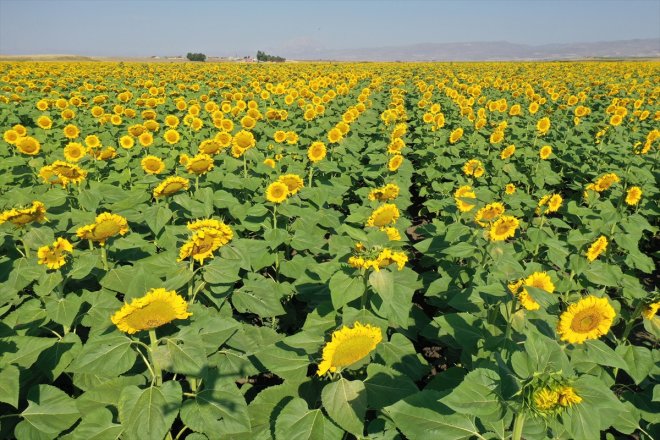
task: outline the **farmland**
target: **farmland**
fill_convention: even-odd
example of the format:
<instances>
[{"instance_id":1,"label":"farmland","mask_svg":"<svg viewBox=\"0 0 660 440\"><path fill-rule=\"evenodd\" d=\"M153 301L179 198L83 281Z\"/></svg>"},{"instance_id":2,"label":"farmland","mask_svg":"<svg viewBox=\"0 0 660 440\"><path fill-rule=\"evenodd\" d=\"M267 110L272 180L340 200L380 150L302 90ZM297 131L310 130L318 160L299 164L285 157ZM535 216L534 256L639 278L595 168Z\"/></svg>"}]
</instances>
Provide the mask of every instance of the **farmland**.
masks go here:
<instances>
[{"instance_id":1,"label":"farmland","mask_svg":"<svg viewBox=\"0 0 660 440\"><path fill-rule=\"evenodd\" d=\"M414 439L601 438L653 438L658 432L660 296L657 291L657 161L660 144L660 63L650 61L565 63L313 63L251 65L188 63L0 63L0 437L23 439Z\"/></svg>"}]
</instances>

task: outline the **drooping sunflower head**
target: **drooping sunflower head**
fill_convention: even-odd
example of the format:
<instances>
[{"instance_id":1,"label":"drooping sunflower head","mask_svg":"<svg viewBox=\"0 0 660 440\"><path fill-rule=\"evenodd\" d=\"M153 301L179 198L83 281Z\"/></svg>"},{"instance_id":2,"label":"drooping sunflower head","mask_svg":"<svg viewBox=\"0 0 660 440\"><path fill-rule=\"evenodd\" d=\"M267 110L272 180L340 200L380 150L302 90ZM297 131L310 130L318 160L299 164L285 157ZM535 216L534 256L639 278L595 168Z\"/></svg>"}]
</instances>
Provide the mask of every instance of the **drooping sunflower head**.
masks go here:
<instances>
[{"instance_id":1,"label":"drooping sunflower head","mask_svg":"<svg viewBox=\"0 0 660 440\"><path fill-rule=\"evenodd\" d=\"M225 232L211 227L202 227L195 230L192 237L181 247L178 262L191 257L202 265L205 259L213 258L213 253L229 241Z\"/></svg>"},{"instance_id":2,"label":"drooping sunflower head","mask_svg":"<svg viewBox=\"0 0 660 440\"><path fill-rule=\"evenodd\" d=\"M97 216L93 224L86 225L78 229L76 233L79 238L90 240L96 242L103 246L108 239L117 235L124 235L129 232L128 224L126 219L119 215L106 212Z\"/></svg>"},{"instance_id":3,"label":"drooping sunflower head","mask_svg":"<svg viewBox=\"0 0 660 440\"><path fill-rule=\"evenodd\" d=\"M159 158L152 155L144 157L141 161L141 166L144 171L148 174L156 175L162 173L165 169L165 165L163 161Z\"/></svg>"},{"instance_id":4,"label":"drooping sunflower head","mask_svg":"<svg viewBox=\"0 0 660 440\"><path fill-rule=\"evenodd\" d=\"M472 187L468 185L465 185L460 187L455 191L454 196L458 210L462 212L468 212L473 209L476 205L465 199L476 199L476 195L472 189Z\"/></svg>"},{"instance_id":5,"label":"drooping sunflower head","mask_svg":"<svg viewBox=\"0 0 660 440\"><path fill-rule=\"evenodd\" d=\"M493 223L490 228L489 233L489 237L491 241L503 241L514 236L516 230L519 226L519 221L516 217L505 215L503 215Z\"/></svg>"},{"instance_id":6,"label":"drooping sunflower head","mask_svg":"<svg viewBox=\"0 0 660 440\"><path fill-rule=\"evenodd\" d=\"M210 155L214 155L218 153L222 148L220 143L213 139L204 140L199 146L197 150L201 153Z\"/></svg>"},{"instance_id":7,"label":"drooping sunflower head","mask_svg":"<svg viewBox=\"0 0 660 440\"><path fill-rule=\"evenodd\" d=\"M278 181L286 185L288 189L290 195L294 195L302 189L304 185L302 178L296 174L287 174L279 177Z\"/></svg>"},{"instance_id":8,"label":"drooping sunflower head","mask_svg":"<svg viewBox=\"0 0 660 440\"><path fill-rule=\"evenodd\" d=\"M649 303L643 308L642 313L642 315L645 319L650 320L654 319L657 312L660 308L660 301L656 301L654 302Z\"/></svg>"},{"instance_id":9,"label":"drooping sunflower head","mask_svg":"<svg viewBox=\"0 0 660 440\"><path fill-rule=\"evenodd\" d=\"M587 259L591 262L598 258L598 256L604 252L607 248L608 244L608 240L605 236L601 235L589 248L586 253Z\"/></svg>"},{"instance_id":10,"label":"drooping sunflower head","mask_svg":"<svg viewBox=\"0 0 660 440\"><path fill-rule=\"evenodd\" d=\"M344 326L339 330L332 332L331 341L326 344L323 349L321 362L319 364L317 375L322 376L328 372L335 372L339 369L350 366L363 359L371 353L382 340L382 333L380 328L369 325L370 324L363 325L355 321L353 328Z\"/></svg>"},{"instance_id":11,"label":"drooping sunflower head","mask_svg":"<svg viewBox=\"0 0 660 440\"><path fill-rule=\"evenodd\" d=\"M130 334L136 333L140 331L154 329L177 319L186 319L193 314L187 311L188 303L179 295L174 291L169 291L163 288L156 288L148 291L143 297L135 299L129 304L126 304L110 318L120 331Z\"/></svg>"},{"instance_id":12,"label":"drooping sunflower head","mask_svg":"<svg viewBox=\"0 0 660 440\"><path fill-rule=\"evenodd\" d=\"M53 164L42 167L39 172L40 176L45 183L53 185L60 184L58 185L66 186L70 183L77 184L83 181L87 177L87 172L74 164L57 160Z\"/></svg>"},{"instance_id":13,"label":"drooping sunflower head","mask_svg":"<svg viewBox=\"0 0 660 440\"><path fill-rule=\"evenodd\" d=\"M451 132L449 140L452 145L462 138L464 132L463 128L458 127L460 128L457 128Z\"/></svg>"},{"instance_id":14,"label":"drooping sunflower head","mask_svg":"<svg viewBox=\"0 0 660 440\"><path fill-rule=\"evenodd\" d=\"M512 144L503 149L500 154L500 158L503 160L506 159L510 157L514 154L516 149L515 145Z\"/></svg>"},{"instance_id":15,"label":"drooping sunflower head","mask_svg":"<svg viewBox=\"0 0 660 440\"><path fill-rule=\"evenodd\" d=\"M233 231L228 225L223 222L219 220L213 219L203 219L188 223L187 228L193 232L204 229L212 229L217 231L222 245L224 245L231 241L233 237Z\"/></svg>"},{"instance_id":16,"label":"drooping sunflower head","mask_svg":"<svg viewBox=\"0 0 660 440\"><path fill-rule=\"evenodd\" d=\"M186 164L185 163L186 170L190 173L197 175L202 175L207 173L212 170L214 166L214 162L213 158L209 155L204 153L200 153L190 158Z\"/></svg>"},{"instance_id":17,"label":"drooping sunflower head","mask_svg":"<svg viewBox=\"0 0 660 440\"><path fill-rule=\"evenodd\" d=\"M402 164L404 159L402 155L401 154L397 154L395 155L389 159L388 164L388 169L391 173L392 172L396 171Z\"/></svg>"},{"instance_id":18,"label":"drooping sunflower head","mask_svg":"<svg viewBox=\"0 0 660 440\"><path fill-rule=\"evenodd\" d=\"M0 213L0 225L8 221L18 227L21 227L33 222L43 222L47 220L46 216L46 209L44 203L37 201L33 201L31 207L21 208L13 208Z\"/></svg>"},{"instance_id":19,"label":"drooping sunflower head","mask_svg":"<svg viewBox=\"0 0 660 440\"><path fill-rule=\"evenodd\" d=\"M620 178L614 173L607 173L602 176L596 180L594 188L595 191L600 192L604 191L610 188L614 184L620 181Z\"/></svg>"},{"instance_id":20,"label":"drooping sunflower head","mask_svg":"<svg viewBox=\"0 0 660 440\"><path fill-rule=\"evenodd\" d=\"M31 155L33 156L38 154L40 150L41 146L39 140L29 136L25 136L18 139L15 144L17 148L22 154Z\"/></svg>"},{"instance_id":21,"label":"drooping sunflower head","mask_svg":"<svg viewBox=\"0 0 660 440\"><path fill-rule=\"evenodd\" d=\"M475 216L475 222L481 226L486 227L504 213L505 209L504 205L499 202L495 202L489 204L478 210Z\"/></svg>"},{"instance_id":22,"label":"drooping sunflower head","mask_svg":"<svg viewBox=\"0 0 660 440\"><path fill-rule=\"evenodd\" d=\"M190 182L188 179L182 177L176 176L172 176L167 178L163 181L155 188L152 195L156 198L169 196L183 190L187 190L189 188Z\"/></svg>"},{"instance_id":23,"label":"drooping sunflower head","mask_svg":"<svg viewBox=\"0 0 660 440\"><path fill-rule=\"evenodd\" d=\"M38 263L45 265L50 269L57 269L66 264L66 260L67 254L71 254L73 250L72 244L67 240L60 237L50 246L43 246L38 249Z\"/></svg>"},{"instance_id":24,"label":"drooping sunflower head","mask_svg":"<svg viewBox=\"0 0 660 440\"><path fill-rule=\"evenodd\" d=\"M314 163L318 162L325 158L326 154L326 147L321 141L317 141L312 143L308 150L307 155L310 161Z\"/></svg>"},{"instance_id":25,"label":"drooping sunflower head","mask_svg":"<svg viewBox=\"0 0 660 440\"><path fill-rule=\"evenodd\" d=\"M608 333L616 314L614 309L606 298L600 298L590 295L569 306L566 311L561 314L557 328L557 332L561 340L573 344L580 344L589 339L596 339Z\"/></svg>"},{"instance_id":26,"label":"drooping sunflower head","mask_svg":"<svg viewBox=\"0 0 660 440\"><path fill-rule=\"evenodd\" d=\"M277 181L272 183L267 187L266 194L266 199L270 202L279 204L286 200L289 194L288 186L281 181Z\"/></svg>"},{"instance_id":27,"label":"drooping sunflower head","mask_svg":"<svg viewBox=\"0 0 660 440\"><path fill-rule=\"evenodd\" d=\"M392 204L384 204L374 210L368 219L366 225L367 226L384 227L395 223L398 218L400 214L398 209L396 205Z\"/></svg>"}]
</instances>

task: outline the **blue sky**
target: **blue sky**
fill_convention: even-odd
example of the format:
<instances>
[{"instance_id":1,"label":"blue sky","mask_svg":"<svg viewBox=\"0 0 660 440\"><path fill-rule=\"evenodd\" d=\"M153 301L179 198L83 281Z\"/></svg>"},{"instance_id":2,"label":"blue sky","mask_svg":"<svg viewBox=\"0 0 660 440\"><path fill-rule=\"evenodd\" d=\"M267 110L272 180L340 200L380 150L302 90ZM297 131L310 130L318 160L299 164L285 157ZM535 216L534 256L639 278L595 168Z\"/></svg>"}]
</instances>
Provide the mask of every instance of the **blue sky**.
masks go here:
<instances>
[{"instance_id":1,"label":"blue sky","mask_svg":"<svg viewBox=\"0 0 660 440\"><path fill-rule=\"evenodd\" d=\"M255 54L257 50L282 51L310 48L344 49L428 43L490 41L534 44L589 42L641 38L660 38L660 0L620 0L416 1L253 1L95 0L0 0L0 54L69 54L97 56L131 56L178 55L193 51L219 56Z\"/></svg>"}]
</instances>

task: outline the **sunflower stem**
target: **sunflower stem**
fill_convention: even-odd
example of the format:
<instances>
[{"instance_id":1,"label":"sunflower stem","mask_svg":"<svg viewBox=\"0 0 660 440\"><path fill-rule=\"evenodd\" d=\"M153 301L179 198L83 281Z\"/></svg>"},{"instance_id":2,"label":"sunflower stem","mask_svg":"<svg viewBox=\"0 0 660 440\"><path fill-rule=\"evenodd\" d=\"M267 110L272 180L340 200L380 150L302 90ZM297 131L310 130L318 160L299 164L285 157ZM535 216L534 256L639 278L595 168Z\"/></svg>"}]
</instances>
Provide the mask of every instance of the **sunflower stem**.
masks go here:
<instances>
[{"instance_id":1,"label":"sunflower stem","mask_svg":"<svg viewBox=\"0 0 660 440\"><path fill-rule=\"evenodd\" d=\"M544 219L545 221L545 215L542 215L541 217L539 229L540 233L544 232L543 231ZM538 250L541 242L539 241L536 246L535 248L534 255L536 255L538 254Z\"/></svg>"},{"instance_id":2,"label":"sunflower stem","mask_svg":"<svg viewBox=\"0 0 660 440\"><path fill-rule=\"evenodd\" d=\"M198 385L197 378L191 377L189 377L188 380L190 387L192 392L195 393L197 392Z\"/></svg>"},{"instance_id":3,"label":"sunflower stem","mask_svg":"<svg viewBox=\"0 0 660 440\"><path fill-rule=\"evenodd\" d=\"M109 269L107 258L107 251L105 246L101 246L101 257L103 265L104 270L106 271L110 270Z\"/></svg>"},{"instance_id":4,"label":"sunflower stem","mask_svg":"<svg viewBox=\"0 0 660 440\"><path fill-rule=\"evenodd\" d=\"M247 178L247 166L246 155L247 154L243 153L243 172L244 178Z\"/></svg>"},{"instance_id":5,"label":"sunflower stem","mask_svg":"<svg viewBox=\"0 0 660 440\"><path fill-rule=\"evenodd\" d=\"M94 248L93 241L90 239L88 239L88 241L89 249L92 250Z\"/></svg>"},{"instance_id":6,"label":"sunflower stem","mask_svg":"<svg viewBox=\"0 0 660 440\"><path fill-rule=\"evenodd\" d=\"M514 316L517 304L517 297L514 295L512 300L507 319L507 326L505 331L504 340L505 345L509 339L511 335L511 331L513 322L513 316ZM507 354L508 354L508 350L506 350ZM505 348L506 349L506 345Z\"/></svg>"},{"instance_id":7,"label":"sunflower stem","mask_svg":"<svg viewBox=\"0 0 660 440\"><path fill-rule=\"evenodd\" d=\"M627 339L631 330L632 330L634 322L636 321L639 316L644 305L642 301L639 301L633 313L630 318L627 322L622 335L621 339L624 343Z\"/></svg>"},{"instance_id":8,"label":"sunflower stem","mask_svg":"<svg viewBox=\"0 0 660 440\"><path fill-rule=\"evenodd\" d=\"M310 166L308 181L308 187L312 188L313 174L313 166Z\"/></svg>"},{"instance_id":9,"label":"sunflower stem","mask_svg":"<svg viewBox=\"0 0 660 440\"><path fill-rule=\"evenodd\" d=\"M367 303L368 289L368 280L366 271L363 269L361 269L362 275L364 282L364 288L365 286L363 293L361 297L361 309L365 309Z\"/></svg>"},{"instance_id":10,"label":"sunflower stem","mask_svg":"<svg viewBox=\"0 0 660 440\"><path fill-rule=\"evenodd\" d=\"M199 175L196 175L195 178L195 191L197 192L199 184Z\"/></svg>"},{"instance_id":11,"label":"sunflower stem","mask_svg":"<svg viewBox=\"0 0 660 440\"><path fill-rule=\"evenodd\" d=\"M30 258L30 253L29 246L25 243L24 239L22 242L25 255L26 258Z\"/></svg>"},{"instance_id":12,"label":"sunflower stem","mask_svg":"<svg viewBox=\"0 0 660 440\"><path fill-rule=\"evenodd\" d=\"M188 297L191 305L194 300L193 290L194 278L194 260L191 256L190 258L189 269L192 274L191 278L188 282Z\"/></svg>"},{"instance_id":13,"label":"sunflower stem","mask_svg":"<svg viewBox=\"0 0 660 440\"><path fill-rule=\"evenodd\" d=\"M160 386L162 383L162 372L160 366L157 361L154 353L158 346L158 340L155 329L149 329L150 345L150 354L153 367L154 371L154 381L156 386Z\"/></svg>"},{"instance_id":14,"label":"sunflower stem","mask_svg":"<svg viewBox=\"0 0 660 440\"><path fill-rule=\"evenodd\" d=\"M512 440L521 440L525 419L525 413L526 412L522 411L517 414L513 427Z\"/></svg>"}]
</instances>

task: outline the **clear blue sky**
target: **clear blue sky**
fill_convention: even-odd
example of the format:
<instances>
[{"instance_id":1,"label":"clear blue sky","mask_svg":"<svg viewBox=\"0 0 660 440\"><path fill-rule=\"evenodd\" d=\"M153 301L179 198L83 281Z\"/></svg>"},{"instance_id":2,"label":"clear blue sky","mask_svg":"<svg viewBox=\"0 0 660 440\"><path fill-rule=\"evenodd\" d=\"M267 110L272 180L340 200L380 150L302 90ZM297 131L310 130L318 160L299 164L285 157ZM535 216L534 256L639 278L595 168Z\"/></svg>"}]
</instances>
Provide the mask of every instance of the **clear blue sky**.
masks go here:
<instances>
[{"instance_id":1,"label":"clear blue sky","mask_svg":"<svg viewBox=\"0 0 660 440\"><path fill-rule=\"evenodd\" d=\"M343 49L446 42L503 41L532 44L587 42L643 38L660 38L660 0L595 0L441 1L263 1L85 0L0 0L0 54L66 54L112 56L176 55L200 51L212 56L255 54L257 49L286 51L304 47Z\"/></svg>"}]
</instances>

